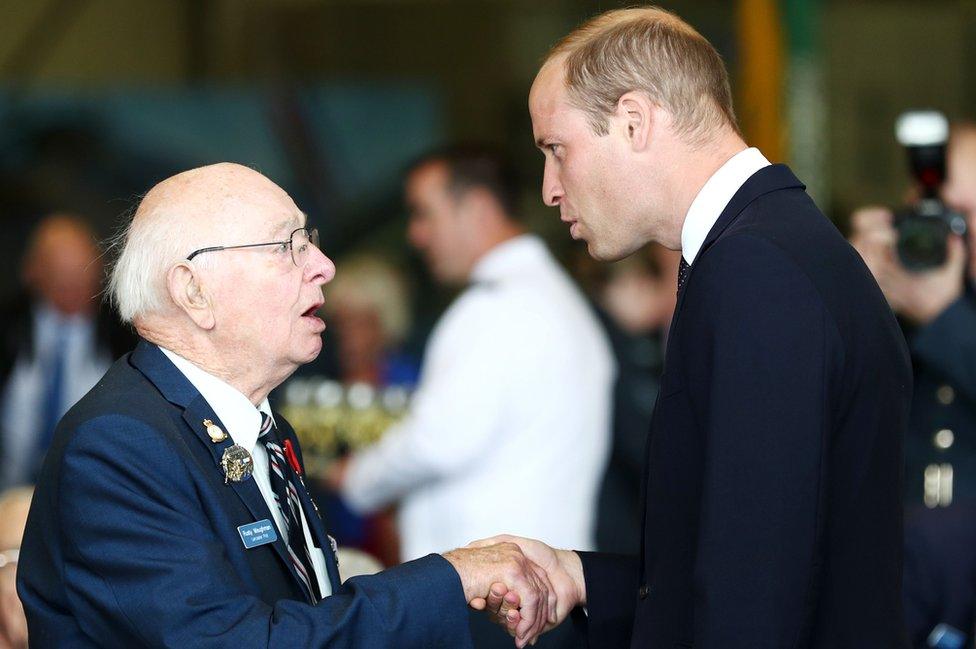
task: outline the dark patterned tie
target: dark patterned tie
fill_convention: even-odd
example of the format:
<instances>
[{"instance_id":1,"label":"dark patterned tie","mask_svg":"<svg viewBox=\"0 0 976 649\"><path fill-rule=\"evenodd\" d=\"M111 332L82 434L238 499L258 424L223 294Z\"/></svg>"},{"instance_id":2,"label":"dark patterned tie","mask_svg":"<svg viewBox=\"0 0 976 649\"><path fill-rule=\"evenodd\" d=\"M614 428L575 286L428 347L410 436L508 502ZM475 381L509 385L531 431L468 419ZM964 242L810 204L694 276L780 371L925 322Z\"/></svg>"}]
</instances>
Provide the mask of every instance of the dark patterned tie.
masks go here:
<instances>
[{"instance_id":1,"label":"dark patterned tie","mask_svg":"<svg viewBox=\"0 0 976 649\"><path fill-rule=\"evenodd\" d=\"M303 529L304 521L301 512L294 473L285 458L278 433L272 419L268 414L260 412L262 420L259 437L265 444L268 451L270 483L285 526L284 534L289 557L313 604L320 600L321 596Z\"/></svg>"},{"instance_id":2,"label":"dark patterned tie","mask_svg":"<svg viewBox=\"0 0 976 649\"><path fill-rule=\"evenodd\" d=\"M688 264L682 255L679 265L677 283L677 292L680 293L687 278L690 268L690 264Z\"/></svg>"}]
</instances>

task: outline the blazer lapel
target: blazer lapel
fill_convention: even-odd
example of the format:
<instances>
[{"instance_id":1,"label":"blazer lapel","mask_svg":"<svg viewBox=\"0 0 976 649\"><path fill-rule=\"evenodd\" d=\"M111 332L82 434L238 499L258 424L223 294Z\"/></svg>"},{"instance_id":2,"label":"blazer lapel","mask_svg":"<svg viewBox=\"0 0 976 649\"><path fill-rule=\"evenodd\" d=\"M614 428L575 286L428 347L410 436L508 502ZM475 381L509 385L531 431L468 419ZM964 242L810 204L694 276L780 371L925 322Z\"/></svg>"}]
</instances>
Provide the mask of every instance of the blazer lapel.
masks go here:
<instances>
[{"instance_id":1,"label":"blazer lapel","mask_svg":"<svg viewBox=\"0 0 976 649\"><path fill-rule=\"evenodd\" d=\"M153 382L167 400L183 408L183 420L194 437L210 452L214 465L214 470L222 474L221 461L224 451L234 444L230 437L220 443L213 443L206 431L203 421L209 419L226 431L226 428L200 393L160 350L157 346L141 340L132 356L131 363ZM256 521L264 519L275 520L253 478L239 482L228 481L226 485L243 503ZM283 536L278 533L278 538L272 545L281 562L300 586L300 590L304 592L304 587L289 557Z\"/></svg>"}]
</instances>

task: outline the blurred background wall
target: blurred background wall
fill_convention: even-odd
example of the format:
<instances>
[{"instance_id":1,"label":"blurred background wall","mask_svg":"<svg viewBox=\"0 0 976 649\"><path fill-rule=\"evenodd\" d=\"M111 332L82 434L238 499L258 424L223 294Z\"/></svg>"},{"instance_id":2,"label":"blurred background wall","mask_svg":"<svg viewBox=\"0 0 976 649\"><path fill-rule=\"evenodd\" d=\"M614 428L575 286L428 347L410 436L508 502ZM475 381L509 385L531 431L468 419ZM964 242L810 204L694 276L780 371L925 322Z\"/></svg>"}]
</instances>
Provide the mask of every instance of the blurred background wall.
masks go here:
<instances>
[{"instance_id":1,"label":"blurred background wall","mask_svg":"<svg viewBox=\"0 0 976 649\"><path fill-rule=\"evenodd\" d=\"M288 189L323 231L324 248L336 257L364 243L386 245L407 264L397 175L403 164L429 146L459 139L492 141L515 153L525 179L525 210L536 229L565 251L571 243L558 222L537 200L542 163L532 144L525 97L540 58L557 38L586 17L627 2L580 0L8 0L0 4L0 206L0 294L14 290L23 236L42 213L65 208L93 219L104 235L147 187L177 170L226 158L256 166ZM894 1L890 0L685 0L660 3L686 18L717 46L730 65L742 128L772 159L792 163L826 211L842 224L850 207L867 202L899 203L907 183L903 155L893 138L893 119L908 107L935 107L952 117L975 116L976 2L969 0Z\"/></svg>"}]
</instances>

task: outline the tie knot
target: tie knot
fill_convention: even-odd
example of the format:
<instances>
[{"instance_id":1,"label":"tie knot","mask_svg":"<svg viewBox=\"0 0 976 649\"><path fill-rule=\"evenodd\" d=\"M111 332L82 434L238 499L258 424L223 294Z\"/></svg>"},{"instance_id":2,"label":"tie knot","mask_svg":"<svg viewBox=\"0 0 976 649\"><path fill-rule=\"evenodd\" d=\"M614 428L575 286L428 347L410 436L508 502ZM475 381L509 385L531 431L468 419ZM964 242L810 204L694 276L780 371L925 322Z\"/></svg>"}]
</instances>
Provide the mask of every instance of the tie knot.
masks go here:
<instances>
[{"instance_id":1,"label":"tie knot","mask_svg":"<svg viewBox=\"0 0 976 649\"><path fill-rule=\"evenodd\" d=\"M682 288L687 278L688 273L690 269L690 265L686 262L683 255L680 260L678 272L678 279L677 283L679 293Z\"/></svg>"},{"instance_id":2,"label":"tie knot","mask_svg":"<svg viewBox=\"0 0 976 649\"><path fill-rule=\"evenodd\" d=\"M261 418L261 424L259 432L259 438L265 438L274 428L274 423L272 417L268 414L264 412L260 412Z\"/></svg>"}]
</instances>

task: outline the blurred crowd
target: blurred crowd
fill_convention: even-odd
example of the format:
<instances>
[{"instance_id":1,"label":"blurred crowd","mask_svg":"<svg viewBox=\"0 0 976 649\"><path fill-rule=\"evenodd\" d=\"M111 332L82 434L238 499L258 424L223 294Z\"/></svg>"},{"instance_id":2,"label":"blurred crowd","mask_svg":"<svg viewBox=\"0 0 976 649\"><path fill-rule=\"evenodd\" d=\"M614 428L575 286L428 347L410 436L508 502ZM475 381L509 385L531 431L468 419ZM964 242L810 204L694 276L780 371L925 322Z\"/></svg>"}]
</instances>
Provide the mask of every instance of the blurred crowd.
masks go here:
<instances>
[{"instance_id":1,"label":"blurred crowd","mask_svg":"<svg viewBox=\"0 0 976 649\"><path fill-rule=\"evenodd\" d=\"M420 256L434 281L454 297L429 334L423 354L412 352L405 342L416 337L414 279L385 250L357 250L338 260L336 280L324 289L329 358L310 364L277 391L275 404L288 410L302 440L328 522L342 547L366 551L341 564L346 571L367 572L502 531L542 539L556 546L634 553L640 536L639 497L643 456L674 305L679 253L652 246L616 264L597 264L582 254L563 265L519 217L520 178L502 155L483 146L437 150L416 161L403 175L403 196L409 219L405 240ZM849 235L900 321L914 358L915 394L905 452L905 605L915 646L924 647L934 629L947 626L969 635L976 622L976 305L976 124L958 124L951 131L942 199L972 222L967 235L950 234L945 263L931 270L908 269L898 257L897 215L891 208L867 206L850 215ZM12 581L32 483L59 419L136 340L102 301L102 258L96 234L81 216L58 212L42 218L23 247L21 290L3 305L0 324L0 514L0 613L7 621L0 648L26 646L26 630ZM510 646L505 632L473 617L471 623L478 647ZM546 647L575 646L564 624L564 635L548 634L539 641Z\"/></svg>"}]
</instances>

